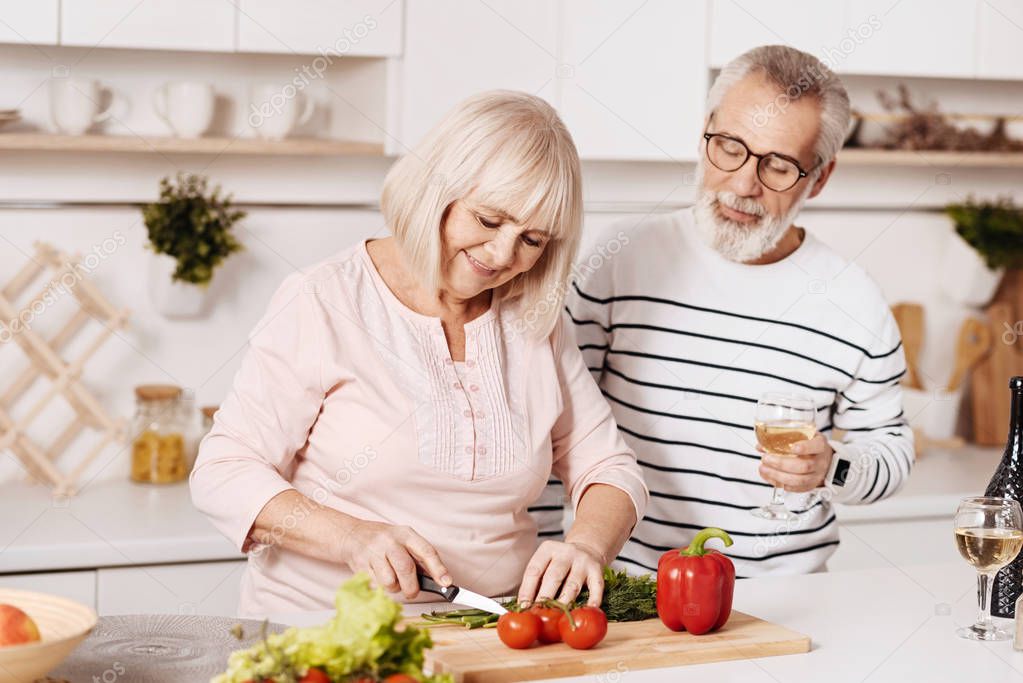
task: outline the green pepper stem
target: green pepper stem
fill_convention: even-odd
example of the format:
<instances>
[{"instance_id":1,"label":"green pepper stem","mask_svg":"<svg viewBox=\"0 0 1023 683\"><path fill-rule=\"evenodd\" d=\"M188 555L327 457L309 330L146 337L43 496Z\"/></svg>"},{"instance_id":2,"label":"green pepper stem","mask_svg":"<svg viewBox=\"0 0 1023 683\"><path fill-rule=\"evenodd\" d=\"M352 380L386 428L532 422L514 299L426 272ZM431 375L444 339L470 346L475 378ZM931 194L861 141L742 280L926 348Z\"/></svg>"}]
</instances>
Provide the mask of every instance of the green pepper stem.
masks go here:
<instances>
[{"instance_id":1,"label":"green pepper stem","mask_svg":"<svg viewBox=\"0 0 1023 683\"><path fill-rule=\"evenodd\" d=\"M731 546L733 542L729 535L723 530L719 528L713 527L700 530L688 547L679 551L679 554L685 556L702 556L708 553L704 547L706 542L712 538L717 538L723 541L725 547Z\"/></svg>"},{"instance_id":2,"label":"green pepper stem","mask_svg":"<svg viewBox=\"0 0 1023 683\"><path fill-rule=\"evenodd\" d=\"M577 628L569 606L561 602L554 599L547 599L543 601L543 605L549 607L554 607L562 611L569 621L570 628L573 632Z\"/></svg>"}]
</instances>

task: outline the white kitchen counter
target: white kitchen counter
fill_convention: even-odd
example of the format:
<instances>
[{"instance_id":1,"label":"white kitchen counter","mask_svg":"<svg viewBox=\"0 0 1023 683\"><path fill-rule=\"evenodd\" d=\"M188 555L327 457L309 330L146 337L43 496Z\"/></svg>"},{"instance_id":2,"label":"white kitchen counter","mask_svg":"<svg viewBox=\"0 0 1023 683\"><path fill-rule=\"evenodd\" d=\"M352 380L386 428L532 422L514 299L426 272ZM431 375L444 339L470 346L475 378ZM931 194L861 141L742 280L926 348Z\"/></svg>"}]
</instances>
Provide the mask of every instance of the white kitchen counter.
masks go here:
<instances>
[{"instance_id":1,"label":"white kitchen counter","mask_svg":"<svg viewBox=\"0 0 1023 683\"><path fill-rule=\"evenodd\" d=\"M10 573L186 562L205 562L243 558L212 526L207 519L192 507L186 483L164 486L134 484L125 479L113 479L89 484L76 498L52 501L48 489L19 482L0 483L0 573ZM905 489L893 498L870 506L838 506L837 516L842 523L950 517L960 497L981 494L1000 457L1000 450L969 448L958 451L933 450L920 457Z\"/></svg>"},{"instance_id":2,"label":"white kitchen counter","mask_svg":"<svg viewBox=\"0 0 1023 683\"><path fill-rule=\"evenodd\" d=\"M242 555L192 506L187 484L147 485L116 479L95 482L71 499L52 499L48 489L18 481L0 483L0 573L7 573L241 559Z\"/></svg>"},{"instance_id":3,"label":"white kitchen counter","mask_svg":"<svg viewBox=\"0 0 1023 683\"><path fill-rule=\"evenodd\" d=\"M1011 642L979 643L958 638L955 628L972 623L976 616L976 574L965 562L932 565L741 580L736 583L734 608L811 636L813 646L809 653L657 669L631 670L621 668L597 675L548 680L564 683L607 683L615 681L654 683L675 683L680 680L746 683L863 683L934 683L976 681L984 683L1023 681L1023 653L1013 651ZM330 615L328 612L270 616L273 621L303 626L322 623ZM410 615L433 609L452 609L447 603L422 603L404 606Z\"/></svg>"},{"instance_id":4,"label":"white kitchen counter","mask_svg":"<svg viewBox=\"0 0 1023 683\"><path fill-rule=\"evenodd\" d=\"M951 517L960 499L967 496L982 495L1002 456L1003 449L968 446L961 449L930 449L918 456L909 480L898 494L881 502L869 505L836 505L836 515L841 522L900 520L934 517Z\"/></svg>"}]
</instances>

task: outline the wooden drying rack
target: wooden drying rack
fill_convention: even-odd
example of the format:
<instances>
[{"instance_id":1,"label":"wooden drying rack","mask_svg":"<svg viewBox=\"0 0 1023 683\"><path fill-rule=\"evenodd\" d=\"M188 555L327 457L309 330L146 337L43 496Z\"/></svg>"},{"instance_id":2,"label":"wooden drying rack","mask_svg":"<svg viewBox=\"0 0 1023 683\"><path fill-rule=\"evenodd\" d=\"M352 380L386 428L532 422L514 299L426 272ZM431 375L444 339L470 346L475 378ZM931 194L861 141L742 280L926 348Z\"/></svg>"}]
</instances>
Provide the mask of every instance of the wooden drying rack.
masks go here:
<instances>
[{"instance_id":1,"label":"wooden drying rack","mask_svg":"<svg viewBox=\"0 0 1023 683\"><path fill-rule=\"evenodd\" d=\"M126 426L123 420L112 418L79 380L86 362L116 330L126 327L129 311L115 309L79 269L80 255L70 257L50 245L36 242L34 255L0 292L0 343L15 342L31 362L0 395L0 451L10 449L22 463L32 478L50 485L57 496L73 496L76 483L85 469L108 444L125 440ZM22 321L32 319L32 310L36 302L44 302L48 289L70 276L73 284L66 287L80 307L52 338L46 339ZM28 436L26 429L59 394L74 409L75 417L44 450ZM99 438L86 455L65 473L57 464L66 448L87 428L99 430ZM84 327L90 319L97 321L103 328L77 358L68 363L60 356L61 351ZM17 420L11 414L10 409L40 377L49 380L51 386ZM18 310L15 301L48 270L52 276L24 309Z\"/></svg>"}]
</instances>

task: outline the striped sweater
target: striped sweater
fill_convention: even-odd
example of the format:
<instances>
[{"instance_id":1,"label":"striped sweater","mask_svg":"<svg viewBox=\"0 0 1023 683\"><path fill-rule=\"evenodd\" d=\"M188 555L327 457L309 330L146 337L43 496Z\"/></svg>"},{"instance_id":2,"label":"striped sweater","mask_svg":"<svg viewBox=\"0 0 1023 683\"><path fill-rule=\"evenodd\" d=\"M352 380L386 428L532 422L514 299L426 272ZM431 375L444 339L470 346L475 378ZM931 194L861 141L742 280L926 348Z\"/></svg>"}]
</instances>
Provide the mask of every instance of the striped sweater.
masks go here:
<instances>
[{"instance_id":1,"label":"striped sweater","mask_svg":"<svg viewBox=\"0 0 1023 683\"><path fill-rule=\"evenodd\" d=\"M618 236L601 243L596 257L581 260L566 307L588 366L611 405L621 433L636 452L650 491L649 506L614 564L636 574L654 571L663 551L687 545L699 529L713 525L727 530L735 541L728 551L740 577L822 571L840 541L833 503L869 504L895 494L908 478L914 458L912 434L903 415L899 381L906 369L898 328L879 289L868 275L807 233L798 250L776 264L752 266L727 261L705 244L697 234L690 209L611 229ZM772 486L760 478L753 424L757 398L767 391L801 392L813 398L817 406L816 426L837 450L825 486L815 492L786 494L786 507L800 513L796 522L764 521L749 511L770 501ZM532 510L545 537L559 537L562 530L561 487L553 481Z\"/></svg>"}]
</instances>

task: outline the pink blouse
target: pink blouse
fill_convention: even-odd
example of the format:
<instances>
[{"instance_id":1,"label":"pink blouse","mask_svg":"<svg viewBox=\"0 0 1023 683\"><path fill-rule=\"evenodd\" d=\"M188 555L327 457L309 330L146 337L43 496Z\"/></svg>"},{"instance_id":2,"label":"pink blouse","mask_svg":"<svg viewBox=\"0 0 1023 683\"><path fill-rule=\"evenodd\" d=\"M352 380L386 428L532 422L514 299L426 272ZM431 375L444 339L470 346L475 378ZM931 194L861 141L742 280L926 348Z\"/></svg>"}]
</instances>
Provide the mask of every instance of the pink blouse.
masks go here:
<instances>
[{"instance_id":1,"label":"pink blouse","mask_svg":"<svg viewBox=\"0 0 1023 683\"><path fill-rule=\"evenodd\" d=\"M248 537L255 518L272 496L289 489L358 518L412 527L436 548L457 584L488 595L513 595L538 541L536 525L525 509L540 496L552 471L562 480L575 506L589 484L607 483L628 493L641 519L649 496L634 455L621 438L608 406L584 364L569 325L560 322L549 340L531 341L514 306L495 301L490 310L466 325L465 364L456 372L439 319L418 314L401 303L378 275L363 242L285 280L250 336L250 346L210 432L203 440L191 480L192 501L249 558L242 582L240 614L246 616L332 608L334 591L351 573L343 564L313 559ZM273 532L278 536L300 523L309 510L299 508Z\"/></svg>"}]
</instances>

